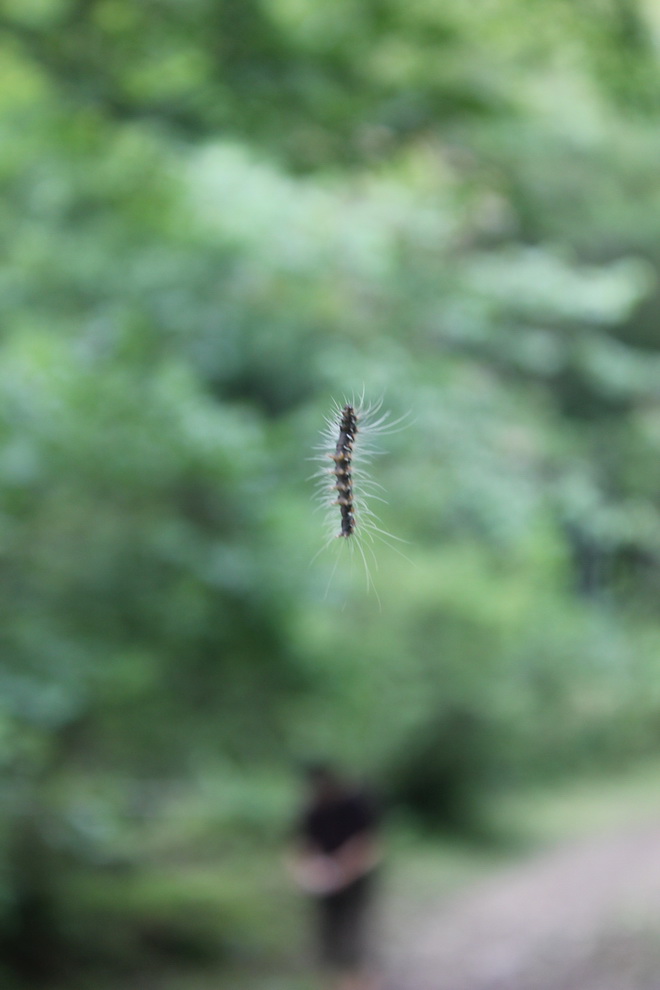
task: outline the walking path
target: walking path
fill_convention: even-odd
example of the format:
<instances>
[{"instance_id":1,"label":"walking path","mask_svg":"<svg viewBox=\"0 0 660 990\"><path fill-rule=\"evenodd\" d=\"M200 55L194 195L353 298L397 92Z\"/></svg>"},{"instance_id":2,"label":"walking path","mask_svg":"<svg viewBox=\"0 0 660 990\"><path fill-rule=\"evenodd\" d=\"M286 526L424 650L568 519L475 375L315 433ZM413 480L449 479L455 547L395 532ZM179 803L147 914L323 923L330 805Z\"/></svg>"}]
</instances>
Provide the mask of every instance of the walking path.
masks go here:
<instances>
[{"instance_id":1,"label":"walking path","mask_svg":"<svg viewBox=\"0 0 660 990\"><path fill-rule=\"evenodd\" d=\"M406 946L392 948L391 990L660 990L660 821L616 834L567 844L506 869L450 899L409 924L414 928L406 934Z\"/></svg>"}]
</instances>

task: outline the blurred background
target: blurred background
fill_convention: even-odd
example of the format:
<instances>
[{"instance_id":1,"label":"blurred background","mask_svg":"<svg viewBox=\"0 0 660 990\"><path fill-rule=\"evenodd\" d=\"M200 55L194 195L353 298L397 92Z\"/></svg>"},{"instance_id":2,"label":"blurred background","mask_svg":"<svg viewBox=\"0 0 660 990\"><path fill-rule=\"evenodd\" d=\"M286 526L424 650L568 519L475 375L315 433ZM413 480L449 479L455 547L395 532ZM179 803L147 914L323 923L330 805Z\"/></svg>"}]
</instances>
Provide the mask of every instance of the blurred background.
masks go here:
<instances>
[{"instance_id":1,"label":"blurred background","mask_svg":"<svg viewBox=\"0 0 660 990\"><path fill-rule=\"evenodd\" d=\"M634 814L660 813L660 337L656 321L660 289L660 4L651 0L473 0L144 0L2 0L0 7L0 313L0 637L0 981L5 990L39 986L173 990L315 988L304 957L301 908L279 862L299 797L294 765L302 758L331 756L374 783L391 809L392 915L421 908L518 849ZM363 390L408 425L384 439L372 475L388 492L381 525L403 543L375 543L371 569L377 598L351 556L322 551L328 532L314 502L310 459L332 402Z\"/></svg>"}]
</instances>

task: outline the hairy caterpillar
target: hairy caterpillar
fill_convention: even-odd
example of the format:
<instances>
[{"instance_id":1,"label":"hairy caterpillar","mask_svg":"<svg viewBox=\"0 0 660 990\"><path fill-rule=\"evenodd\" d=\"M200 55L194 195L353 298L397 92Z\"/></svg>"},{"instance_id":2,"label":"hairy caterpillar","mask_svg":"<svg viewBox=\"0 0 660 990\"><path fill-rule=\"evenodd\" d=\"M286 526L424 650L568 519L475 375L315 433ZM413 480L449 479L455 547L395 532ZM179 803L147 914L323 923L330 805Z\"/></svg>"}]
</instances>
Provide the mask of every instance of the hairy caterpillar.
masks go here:
<instances>
[{"instance_id":1,"label":"hairy caterpillar","mask_svg":"<svg viewBox=\"0 0 660 990\"><path fill-rule=\"evenodd\" d=\"M382 486L367 476L367 471L375 455L381 452L374 443L375 438L395 430L406 417L391 421L389 412L382 413L383 399L365 406L363 394L358 401L345 399L342 404L335 402L330 415L325 418L325 427L314 458L320 465L314 476L317 486L317 498L327 514L329 533L328 538L316 557L338 537L358 552L365 569L368 589L373 586L367 554L375 561L372 544L377 536L387 542L395 538L380 527L379 520L370 505L372 500L384 502Z\"/></svg>"}]
</instances>

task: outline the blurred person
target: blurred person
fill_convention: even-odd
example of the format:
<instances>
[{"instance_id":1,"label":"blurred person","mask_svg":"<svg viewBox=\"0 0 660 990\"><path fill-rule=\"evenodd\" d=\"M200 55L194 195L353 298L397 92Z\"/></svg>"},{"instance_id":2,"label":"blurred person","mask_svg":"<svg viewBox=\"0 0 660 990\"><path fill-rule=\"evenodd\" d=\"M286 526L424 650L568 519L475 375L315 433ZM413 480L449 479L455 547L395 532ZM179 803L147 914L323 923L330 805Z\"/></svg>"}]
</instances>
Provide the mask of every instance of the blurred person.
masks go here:
<instances>
[{"instance_id":1,"label":"blurred person","mask_svg":"<svg viewBox=\"0 0 660 990\"><path fill-rule=\"evenodd\" d=\"M378 984L370 958L370 933L376 871L381 858L379 835L379 819L373 799L364 789L348 779L329 763L316 763L305 768L308 796L296 827L296 844L289 862L290 871L297 885L310 896L313 904L320 965L331 975L331 986L336 990L377 990Z\"/></svg>"}]
</instances>

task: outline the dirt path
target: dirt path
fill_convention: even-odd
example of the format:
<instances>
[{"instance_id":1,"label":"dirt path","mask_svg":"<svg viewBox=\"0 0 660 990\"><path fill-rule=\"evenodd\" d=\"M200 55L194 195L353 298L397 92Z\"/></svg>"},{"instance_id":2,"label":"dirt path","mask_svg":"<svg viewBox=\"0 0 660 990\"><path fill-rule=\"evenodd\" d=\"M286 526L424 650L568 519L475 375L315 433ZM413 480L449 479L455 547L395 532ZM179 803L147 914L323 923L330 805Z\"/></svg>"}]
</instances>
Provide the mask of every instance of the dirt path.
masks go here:
<instances>
[{"instance_id":1,"label":"dirt path","mask_svg":"<svg viewBox=\"0 0 660 990\"><path fill-rule=\"evenodd\" d=\"M392 990L660 990L660 821L622 833L566 845L503 871L438 906L422 918L410 919L405 946L391 946Z\"/></svg>"}]
</instances>

